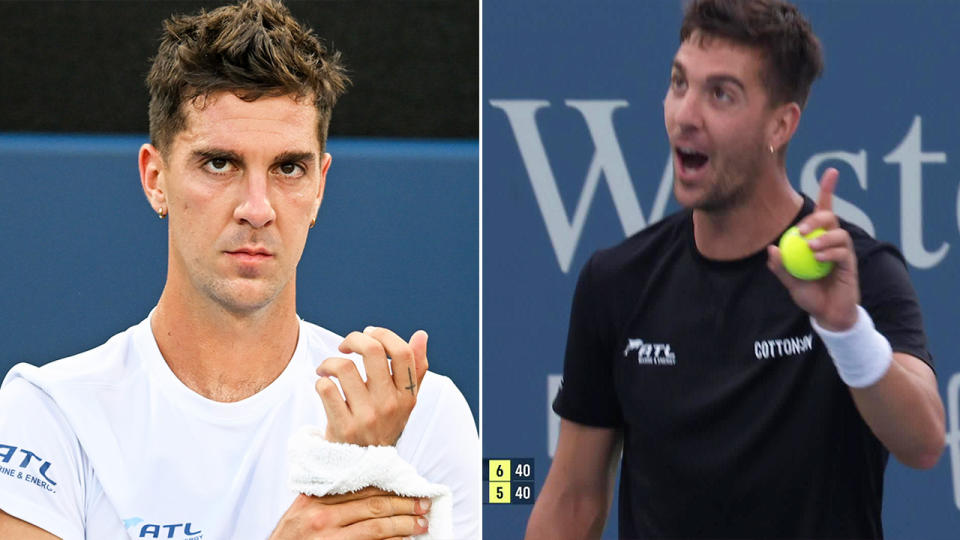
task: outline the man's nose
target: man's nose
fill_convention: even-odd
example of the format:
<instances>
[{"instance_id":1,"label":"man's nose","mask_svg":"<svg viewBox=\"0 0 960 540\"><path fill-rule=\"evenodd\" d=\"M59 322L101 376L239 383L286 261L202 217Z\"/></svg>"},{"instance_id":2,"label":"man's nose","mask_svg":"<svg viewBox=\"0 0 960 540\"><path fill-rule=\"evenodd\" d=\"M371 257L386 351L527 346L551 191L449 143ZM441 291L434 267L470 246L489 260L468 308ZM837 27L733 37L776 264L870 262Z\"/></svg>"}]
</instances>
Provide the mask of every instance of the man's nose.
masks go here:
<instances>
[{"instance_id":1,"label":"man's nose","mask_svg":"<svg viewBox=\"0 0 960 540\"><path fill-rule=\"evenodd\" d=\"M276 218L276 213L270 201L268 173L249 172L246 176L242 197L234 213L234 218L239 221L246 222L254 228L262 228L273 222Z\"/></svg>"},{"instance_id":2,"label":"man's nose","mask_svg":"<svg viewBox=\"0 0 960 540\"><path fill-rule=\"evenodd\" d=\"M688 89L684 94L675 98L673 114L674 129L682 133L700 129L702 126L703 119L701 107L702 103L697 92Z\"/></svg>"}]
</instances>

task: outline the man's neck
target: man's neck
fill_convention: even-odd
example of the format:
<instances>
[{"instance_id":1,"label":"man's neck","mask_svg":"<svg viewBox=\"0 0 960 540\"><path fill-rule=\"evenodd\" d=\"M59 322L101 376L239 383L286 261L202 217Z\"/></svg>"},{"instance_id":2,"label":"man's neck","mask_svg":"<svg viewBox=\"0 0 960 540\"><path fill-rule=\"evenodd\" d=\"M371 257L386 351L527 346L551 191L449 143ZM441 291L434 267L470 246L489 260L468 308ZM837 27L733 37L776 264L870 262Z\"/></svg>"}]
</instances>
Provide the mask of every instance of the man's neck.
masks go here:
<instances>
[{"instance_id":1,"label":"man's neck","mask_svg":"<svg viewBox=\"0 0 960 540\"><path fill-rule=\"evenodd\" d=\"M286 300L279 298L263 309L252 313L233 313L212 302L185 297L172 291L168 281L151 321L151 327L162 356L177 378L192 390L209 399L224 402L234 402L252 396L275 380L287 366L296 348L299 335L299 324L293 299Z\"/></svg>"},{"instance_id":2,"label":"man's neck","mask_svg":"<svg viewBox=\"0 0 960 540\"><path fill-rule=\"evenodd\" d=\"M760 251L781 233L794 218L802 207L803 199L790 185L784 171L780 171L775 179L771 178L769 182L762 182L738 204L721 210L694 210L693 215L695 240L698 251L707 258L718 260L733 260L743 258Z\"/></svg>"}]
</instances>

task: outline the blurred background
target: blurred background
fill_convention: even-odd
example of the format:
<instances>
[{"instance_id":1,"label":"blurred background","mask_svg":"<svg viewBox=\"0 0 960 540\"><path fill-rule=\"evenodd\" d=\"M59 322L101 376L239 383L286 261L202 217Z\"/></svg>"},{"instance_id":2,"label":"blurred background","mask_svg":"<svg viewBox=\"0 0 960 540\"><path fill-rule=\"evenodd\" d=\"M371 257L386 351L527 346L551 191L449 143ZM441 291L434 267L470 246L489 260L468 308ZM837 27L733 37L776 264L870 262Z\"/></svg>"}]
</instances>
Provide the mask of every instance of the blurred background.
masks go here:
<instances>
[{"instance_id":1,"label":"blurred background","mask_svg":"<svg viewBox=\"0 0 960 540\"><path fill-rule=\"evenodd\" d=\"M454 379L478 418L478 264L479 6L477 1L406 0L402 2L331 0L313 2L287 1L292 13L342 54L354 83L334 110L328 150L334 157L317 226L312 230L298 273L298 311L301 317L341 334L373 324L389 327L407 337L420 327L429 331L431 369ZM164 284L166 261L166 222L159 221L141 191L136 161L138 147L147 140L147 92L143 82L158 43L162 21L174 13L190 13L226 3L187 1L1 1L0 9L0 203L0 231L6 240L4 265L0 265L0 339L6 345L0 359L0 376L18 361L41 364L97 346L111 336L142 320L155 304Z\"/></svg>"},{"instance_id":2,"label":"blurred background","mask_svg":"<svg viewBox=\"0 0 960 540\"><path fill-rule=\"evenodd\" d=\"M682 1L488 0L483 1L483 328L484 458L534 458L534 492L540 491L550 465L559 423L549 408L560 380L572 293L579 271L594 250L614 244L679 208L672 196L669 152L661 111L672 60L679 44ZM944 540L956 538L960 525L960 435L958 427L960 292L960 174L960 114L956 94L960 49L954 36L960 25L960 3L942 0L796 0L824 45L827 70L815 86L788 153L787 174L796 188L815 198L820 174L829 165L841 171L834 206L840 215L901 249L918 292L948 418L948 447L936 467L928 471L908 470L891 457L884 492L884 528L888 540ZM485 538L522 538L531 505L487 504L484 508ZM616 500L604 538L616 538Z\"/></svg>"}]
</instances>

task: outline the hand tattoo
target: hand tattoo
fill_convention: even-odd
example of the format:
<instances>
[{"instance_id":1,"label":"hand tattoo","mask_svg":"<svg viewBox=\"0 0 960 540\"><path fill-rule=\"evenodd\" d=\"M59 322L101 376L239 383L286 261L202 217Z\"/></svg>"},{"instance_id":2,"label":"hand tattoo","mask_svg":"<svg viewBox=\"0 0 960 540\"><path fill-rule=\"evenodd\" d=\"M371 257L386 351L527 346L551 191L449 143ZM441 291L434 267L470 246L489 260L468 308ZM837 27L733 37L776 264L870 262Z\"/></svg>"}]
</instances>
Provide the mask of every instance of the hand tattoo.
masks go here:
<instances>
[{"instance_id":1,"label":"hand tattoo","mask_svg":"<svg viewBox=\"0 0 960 540\"><path fill-rule=\"evenodd\" d=\"M410 367L408 367L408 377L410 381L410 385L404 388L409 390L410 391L413 396L414 394L414 390L416 387L415 383L412 380L412 375Z\"/></svg>"}]
</instances>

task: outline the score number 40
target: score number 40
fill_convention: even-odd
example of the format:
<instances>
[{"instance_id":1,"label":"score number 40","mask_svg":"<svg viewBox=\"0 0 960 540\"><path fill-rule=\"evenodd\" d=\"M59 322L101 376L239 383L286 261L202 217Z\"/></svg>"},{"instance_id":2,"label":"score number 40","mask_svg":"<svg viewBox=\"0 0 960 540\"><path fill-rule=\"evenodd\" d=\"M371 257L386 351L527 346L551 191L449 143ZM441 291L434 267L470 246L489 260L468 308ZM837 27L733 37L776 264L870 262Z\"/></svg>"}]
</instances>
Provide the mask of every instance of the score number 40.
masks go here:
<instances>
[{"instance_id":1,"label":"score number 40","mask_svg":"<svg viewBox=\"0 0 960 540\"><path fill-rule=\"evenodd\" d=\"M517 500L529 500L532 496L532 491L530 485L518 485L513 496ZM497 499L500 500L504 499L504 486L496 486L495 490Z\"/></svg>"},{"instance_id":2,"label":"score number 40","mask_svg":"<svg viewBox=\"0 0 960 540\"><path fill-rule=\"evenodd\" d=\"M532 471L531 465L528 463L517 463L512 475L516 478L530 478ZM498 464L496 468L496 478L504 478L505 476L503 468L503 464Z\"/></svg>"}]
</instances>

